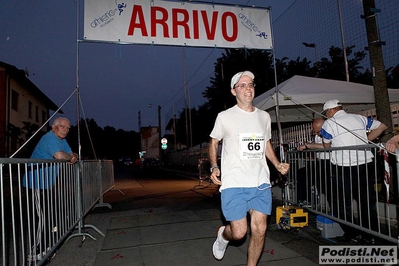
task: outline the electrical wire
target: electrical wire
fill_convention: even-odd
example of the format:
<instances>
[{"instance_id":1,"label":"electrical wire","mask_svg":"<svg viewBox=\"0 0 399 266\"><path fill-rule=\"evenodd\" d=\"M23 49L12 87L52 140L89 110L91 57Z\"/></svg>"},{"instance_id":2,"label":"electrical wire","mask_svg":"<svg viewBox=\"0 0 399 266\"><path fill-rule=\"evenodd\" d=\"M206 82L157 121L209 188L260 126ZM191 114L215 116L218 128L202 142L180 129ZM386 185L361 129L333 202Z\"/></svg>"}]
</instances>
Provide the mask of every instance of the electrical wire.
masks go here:
<instances>
[{"instance_id":1,"label":"electrical wire","mask_svg":"<svg viewBox=\"0 0 399 266\"><path fill-rule=\"evenodd\" d=\"M351 134L353 135L367 144L371 144L378 148L382 149L389 153L390 154L395 155L395 153L392 153L387 150L383 145L374 143L373 142L368 140L369 139L365 139L361 136L342 125L338 123L334 120L330 120L334 123L347 131ZM301 106L317 114L318 114L324 118L327 119L328 117L306 105L298 101L297 101L290 96L280 91L279 92L280 94L284 96L285 99L290 101L296 105ZM258 108L262 108L262 105L261 107ZM278 96L279 95L275 96L278 97Z\"/></svg>"},{"instance_id":2,"label":"electrical wire","mask_svg":"<svg viewBox=\"0 0 399 266\"><path fill-rule=\"evenodd\" d=\"M191 79L193 79L197 73L205 63L211 55L212 54L214 50L212 50L199 66L192 75L180 89L165 103L161 106L164 106L168 104L170 102L181 92ZM213 72L213 70L209 75L202 80L202 81L195 85L196 86L202 82L210 76Z\"/></svg>"},{"instance_id":3,"label":"electrical wire","mask_svg":"<svg viewBox=\"0 0 399 266\"><path fill-rule=\"evenodd\" d=\"M88 135L90 143L94 156L94 157L97 161L97 156L95 151L93 142L91 136L90 131L88 126L87 121L83 107L83 102L82 104L81 98L79 98L79 102L81 109L83 117L85 124L85 125Z\"/></svg>"},{"instance_id":4,"label":"electrical wire","mask_svg":"<svg viewBox=\"0 0 399 266\"><path fill-rule=\"evenodd\" d=\"M55 111L53 115L50 116L42 126L38 128L36 132L34 132L32 136L21 145L18 150L15 151L14 154L13 154L9 157L12 158L28 143L29 143L30 140L36 136L39 131L53 118L69 100L77 91L77 88L75 88L68 98L64 101L64 103Z\"/></svg>"}]
</instances>

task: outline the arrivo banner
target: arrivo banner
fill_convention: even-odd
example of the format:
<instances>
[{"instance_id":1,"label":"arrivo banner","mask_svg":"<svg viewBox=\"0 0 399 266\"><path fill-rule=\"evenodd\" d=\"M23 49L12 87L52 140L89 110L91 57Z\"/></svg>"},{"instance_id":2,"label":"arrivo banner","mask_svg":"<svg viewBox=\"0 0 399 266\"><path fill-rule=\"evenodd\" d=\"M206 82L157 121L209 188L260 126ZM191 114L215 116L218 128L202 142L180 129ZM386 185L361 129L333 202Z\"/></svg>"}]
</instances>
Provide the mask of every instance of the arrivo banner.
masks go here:
<instances>
[{"instance_id":1,"label":"arrivo banner","mask_svg":"<svg viewBox=\"0 0 399 266\"><path fill-rule=\"evenodd\" d=\"M200 3L183 1L176 2L156 0L125 0L121 1L115 0L85 0L84 5L84 40L100 42L144 44L185 46L229 48L272 49L272 41L270 19L270 10L266 8L246 7Z\"/></svg>"}]
</instances>

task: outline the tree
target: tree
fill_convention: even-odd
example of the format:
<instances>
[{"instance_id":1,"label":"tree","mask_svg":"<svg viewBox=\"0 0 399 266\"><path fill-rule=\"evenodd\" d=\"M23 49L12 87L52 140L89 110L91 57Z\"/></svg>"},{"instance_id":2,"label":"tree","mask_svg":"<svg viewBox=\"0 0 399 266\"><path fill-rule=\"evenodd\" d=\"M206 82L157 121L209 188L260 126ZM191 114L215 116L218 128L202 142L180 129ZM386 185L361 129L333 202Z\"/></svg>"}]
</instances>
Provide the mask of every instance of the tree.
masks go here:
<instances>
[{"instance_id":1,"label":"tree","mask_svg":"<svg viewBox=\"0 0 399 266\"><path fill-rule=\"evenodd\" d=\"M211 77L211 86L207 87L203 93L204 98L208 99L208 103L207 107L212 111L213 115L212 122L216 118L216 114L221 111L231 107L236 104L235 98L233 96L230 91L230 80L232 76L238 72L246 70L252 71L255 75L256 90L257 96L274 86L274 81L273 62L271 52L264 50L250 50L242 49L238 50L234 49L226 49L224 54L219 58L215 64L215 77Z\"/></svg>"},{"instance_id":2,"label":"tree","mask_svg":"<svg viewBox=\"0 0 399 266\"><path fill-rule=\"evenodd\" d=\"M31 155L38 142L39 142L41 138L46 132L42 131L38 131L40 127L36 124L24 121L23 123L24 125L21 130L21 134L24 136L23 138L25 141L32 137L36 132L36 134L25 146L21 151L21 156L27 158L29 158Z\"/></svg>"},{"instance_id":3,"label":"tree","mask_svg":"<svg viewBox=\"0 0 399 266\"><path fill-rule=\"evenodd\" d=\"M318 77L321 78L329 79L346 81L346 72L344 63L344 54L342 49L338 47L331 46L329 52L329 58L322 58L317 64L317 69ZM360 70L364 68L360 64L367 54L363 51L353 52L354 46L350 46L346 48L346 52L348 59L348 65L349 77L351 82L358 82L360 77L362 77ZM353 54L352 58L349 57Z\"/></svg>"},{"instance_id":4,"label":"tree","mask_svg":"<svg viewBox=\"0 0 399 266\"><path fill-rule=\"evenodd\" d=\"M200 106L197 112L192 111L192 121L200 121L201 127L199 128L193 122L193 140L197 141L208 140L215 120L218 113L236 104L236 102L230 91L230 78L239 71L248 70L252 71L255 75L255 84L256 82L255 97L276 86L272 53L268 51L258 50L248 50L226 49L224 54L215 62L215 76L210 79L211 86L207 87L203 93L204 98L208 101ZM295 75L341 80L346 80L346 75L343 50L338 47L331 46L329 52L329 58L323 58L312 66L310 61L306 58L301 59L299 56L294 60L290 60L286 57L276 60L277 83L279 84ZM350 77L353 82L357 82L370 85L372 80L370 71L367 69L362 73L363 68L361 64L366 55L365 51L360 51L354 52L355 46L351 46L346 49L348 57L348 68ZM178 135L185 136L185 128L180 126ZM180 113L179 122L184 117L184 113ZM184 125L183 121L178 124ZM194 142L194 145L199 143Z\"/></svg>"},{"instance_id":5,"label":"tree","mask_svg":"<svg viewBox=\"0 0 399 266\"><path fill-rule=\"evenodd\" d=\"M276 67L277 83L281 83L295 75L341 80L346 80L345 68L342 48L331 46L329 52L329 58L323 58L314 64L306 58L297 57L294 61L286 57L274 60L277 64L273 65L273 56L270 51L264 50L226 49L220 58L214 63L214 76L210 78L211 85L205 88L203 95L207 101L197 108L191 108L191 128L186 125L186 113L183 108L176 118L176 142L190 147L190 141L192 136L193 145L209 141L209 136L218 113L235 105L236 101L230 91L230 80L235 73L246 70L252 71L255 75L255 97L276 86L274 66ZM118 129L108 126L103 129L97 125L94 119L82 119L80 123L81 133L82 156L89 158L103 158L118 159L124 157L136 158L140 147L140 133ZM363 71L362 62L366 55L364 51L354 51L355 46L348 46L346 51L348 58L348 68L351 81L366 84L372 84L372 75L369 69ZM398 86L399 66L386 70L387 81ZM71 145L75 151L78 147L77 126L72 126L68 137Z\"/></svg>"},{"instance_id":6,"label":"tree","mask_svg":"<svg viewBox=\"0 0 399 266\"><path fill-rule=\"evenodd\" d=\"M80 119L80 135L81 155L83 159L103 159L105 158L115 160L125 157L136 158L140 147L140 133L132 131L125 131L121 129L116 130L115 128L108 126L103 128L99 127L94 119ZM72 150L78 151L78 130L77 126L71 126L71 128L67 138Z\"/></svg>"},{"instance_id":7,"label":"tree","mask_svg":"<svg viewBox=\"0 0 399 266\"><path fill-rule=\"evenodd\" d=\"M399 88L399 64L395 67L391 67L386 70L387 82L387 83L388 88Z\"/></svg>"},{"instance_id":8,"label":"tree","mask_svg":"<svg viewBox=\"0 0 399 266\"><path fill-rule=\"evenodd\" d=\"M284 56L284 58L280 60L276 59L276 64L278 84L290 78L295 75L300 75L305 76L316 77L317 75L317 67L311 67L311 61L310 61L306 58L301 59L299 56L295 61L291 60L287 63L288 58Z\"/></svg>"}]
</instances>

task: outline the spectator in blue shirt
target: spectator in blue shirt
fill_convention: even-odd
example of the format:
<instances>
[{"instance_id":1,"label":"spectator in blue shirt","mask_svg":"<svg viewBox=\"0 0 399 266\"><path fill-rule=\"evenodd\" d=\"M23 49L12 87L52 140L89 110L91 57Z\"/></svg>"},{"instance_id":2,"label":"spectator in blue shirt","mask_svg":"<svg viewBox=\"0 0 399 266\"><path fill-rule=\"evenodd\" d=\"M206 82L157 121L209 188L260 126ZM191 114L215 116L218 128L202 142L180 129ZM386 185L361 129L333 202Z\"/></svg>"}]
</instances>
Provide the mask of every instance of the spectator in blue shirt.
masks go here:
<instances>
[{"instance_id":1,"label":"spectator in blue shirt","mask_svg":"<svg viewBox=\"0 0 399 266\"><path fill-rule=\"evenodd\" d=\"M48 159L67 160L71 164L75 163L78 159L78 155L72 151L65 138L69 132L70 122L67 118L61 117L55 119L52 125L52 130L47 133L40 139L31 156L32 159ZM28 177L29 181L28 188L51 188L54 183L56 174L54 175L51 167L46 167L44 175L47 178L43 178L43 174L41 169L37 170L38 165L35 165L33 172L30 165L28 168ZM27 178L25 174L22 185L27 186ZM40 178L36 177L39 172Z\"/></svg>"},{"instance_id":2,"label":"spectator in blue shirt","mask_svg":"<svg viewBox=\"0 0 399 266\"><path fill-rule=\"evenodd\" d=\"M34 244L30 249L28 256L29 261L41 260L46 254L51 247L46 245L51 243L51 236L49 231L56 232L59 221L57 220L55 207L58 203L50 204L47 202L57 202L58 200L54 195L52 189L56 182L56 178L59 173L59 164L47 163L38 163L32 163L27 165L27 171L23 179L23 186L32 189L32 194L37 216L32 221L32 233L34 236ZM52 129L42 137L36 146L31 156L32 159L49 159L66 160L70 164L75 163L78 159L78 155L72 151L65 138L69 132L70 126L70 121L66 118L60 117L55 119L52 125ZM34 229L36 223L38 229ZM45 219L51 216L51 219Z\"/></svg>"},{"instance_id":3,"label":"spectator in blue shirt","mask_svg":"<svg viewBox=\"0 0 399 266\"><path fill-rule=\"evenodd\" d=\"M70 128L70 121L66 118L60 117L55 119L52 125L52 130L45 134L41 139L35 148L30 158L45 159L50 159L67 160L71 163L75 163L79 156L75 153L73 153L65 138L66 138Z\"/></svg>"}]
</instances>

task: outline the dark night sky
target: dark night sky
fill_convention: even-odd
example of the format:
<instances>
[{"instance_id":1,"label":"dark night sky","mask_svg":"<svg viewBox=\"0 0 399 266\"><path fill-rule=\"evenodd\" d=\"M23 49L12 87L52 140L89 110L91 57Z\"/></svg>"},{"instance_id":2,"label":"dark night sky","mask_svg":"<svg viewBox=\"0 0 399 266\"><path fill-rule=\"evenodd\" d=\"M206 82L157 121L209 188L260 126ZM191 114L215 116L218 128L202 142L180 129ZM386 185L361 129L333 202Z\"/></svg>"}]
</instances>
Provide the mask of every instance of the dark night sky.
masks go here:
<instances>
[{"instance_id":1,"label":"dark night sky","mask_svg":"<svg viewBox=\"0 0 399 266\"><path fill-rule=\"evenodd\" d=\"M92 43L80 42L77 50L77 1L54 0L50 2L44 1L25 1L3 0L0 4L0 24L2 28L0 32L0 60L21 69L27 69L31 80L59 106L66 100L76 87L78 76L84 117L95 119L101 128L107 125L128 130L138 130L138 113L141 109L141 126L157 125L157 105L162 106L162 120L165 120L165 115L174 109L180 111L184 106L184 71L183 48L174 46L127 45ZM208 85L214 70L214 62L222 55L223 49L188 47L186 51L186 74L187 86L190 92L190 107L197 107L206 101L201 94ZM271 6L273 16L278 16L294 1L266 0L236 0L232 1L220 0L215 3L244 4L266 7ZM75 94L62 109L72 123L77 123ZM79 40L83 35L83 29L79 29ZM83 22L83 15L78 18ZM75 56L79 50L79 57ZM147 107L150 103L152 108Z\"/></svg>"}]
</instances>

